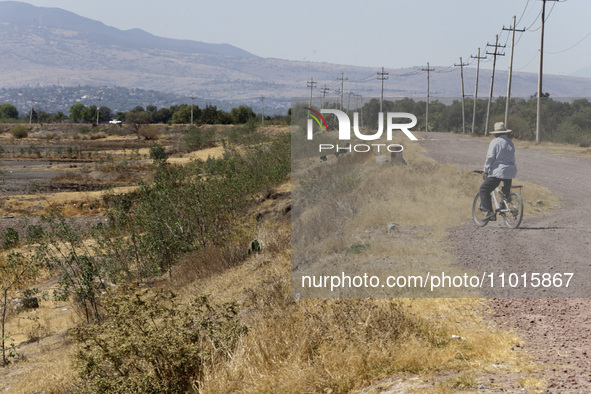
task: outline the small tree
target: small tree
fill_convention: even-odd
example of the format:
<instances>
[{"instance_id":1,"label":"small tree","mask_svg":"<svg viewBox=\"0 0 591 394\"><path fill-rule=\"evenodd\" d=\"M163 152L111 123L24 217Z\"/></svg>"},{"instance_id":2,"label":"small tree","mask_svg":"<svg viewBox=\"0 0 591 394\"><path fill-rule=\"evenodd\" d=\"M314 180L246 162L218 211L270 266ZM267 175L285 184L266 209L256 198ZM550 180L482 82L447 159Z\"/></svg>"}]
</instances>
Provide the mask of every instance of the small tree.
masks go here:
<instances>
[{"instance_id":1,"label":"small tree","mask_svg":"<svg viewBox=\"0 0 591 394\"><path fill-rule=\"evenodd\" d=\"M140 131L144 125L150 123L149 115L145 112L141 111L133 111L135 112L130 112L126 114L125 119L126 123L130 124L133 128L139 140L141 136Z\"/></svg>"},{"instance_id":2,"label":"small tree","mask_svg":"<svg viewBox=\"0 0 591 394\"><path fill-rule=\"evenodd\" d=\"M83 116L86 108L84 104L78 103L76 103L70 107L69 116L70 120L74 123L78 123L82 121L83 120Z\"/></svg>"},{"instance_id":3,"label":"small tree","mask_svg":"<svg viewBox=\"0 0 591 394\"><path fill-rule=\"evenodd\" d=\"M189 151L193 151L215 146L215 136L216 130L213 128L203 129L195 126L191 126L184 137L184 141Z\"/></svg>"},{"instance_id":4,"label":"small tree","mask_svg":"<svg viewBox=\"0 0 591 394\"><path fill-rule=\"evenodd\" d=\"M2 311L0 323L1 327L0 345L0 349L2 353L2 366L6 366L9 362L10 355L7 351L7 340L10 336L6 331L6 323L8 307L8 303L14 293L23 288L27 282L35 278L38 271L38 267L32 259L25 259L21 254L15 253L10 253L7 258L0 260L0 300Z\"/></svg>"},{"instance_id":5,"label":"small tree","mask_svg":"<svg viewBox=\"0 0 591 394\"><path fill-rule=\"evenodd\" d=\"M154 144L150 149L150 154L149 152L150 157L154 162L156 164L161 164L165 163L168 158L168 154L166 153L165 149L162 145L158 144Z\"/></svg>"},{"instance_id":6,"label":"small tree","mask_svg":"<svg viewBox=\"0 0 591 394\"><path fill-rule=\"evenodd\" d=\"M236 108L232 108L230 115L232 118L233 123L240 124L244 124L249 120L256 117L256 115L252 108L242 105Z\"/></svg>"},{"instance_id":7,"label":"small tree","mask_svg":"<svg viewBox=\"0 0 591 394\"><path fill-rule=\"evenodd\" d=\"M0 105L0 119L18 119L19 114L17 109L14 105L10 104L4 104Z\"/></svg>"},{"instance_id":8,"label":"small tree","mask_svg":"<svg viewBox=\"0 0 591 394\"><path fill-rule=\"evenodd\" d=\"M58 300L65 300L74 294L76 303L82 310L87 322L96 321L100 319L97 293L101 287L105 289L99 259L88 247L84 242L85 235L62 216L41 217L49 227L45 238L36 246L34 259L55 272L59 275L58 289L54 291L54 298Z\"/></svg>"}]
</instances>

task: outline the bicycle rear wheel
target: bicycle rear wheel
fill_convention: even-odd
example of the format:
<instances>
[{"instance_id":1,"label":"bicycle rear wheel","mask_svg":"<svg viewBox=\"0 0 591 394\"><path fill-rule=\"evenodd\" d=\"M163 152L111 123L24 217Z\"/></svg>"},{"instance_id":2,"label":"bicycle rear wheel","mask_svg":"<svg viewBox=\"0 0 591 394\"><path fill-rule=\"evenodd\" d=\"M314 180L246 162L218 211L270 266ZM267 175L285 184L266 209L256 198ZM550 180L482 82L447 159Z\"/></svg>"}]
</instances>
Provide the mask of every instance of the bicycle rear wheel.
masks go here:
<instances>
[{"instance_id":1,"label":"bicycle rear wheel","mask_svg":"<svg viewBox=\"0 0 591 394\"><path fill-rule=\"evenodd\" d=\"M513 229L517 228L520 224L523 216L523 202L521 196L518 194L513 192L511 195L511 202L508 204L510 211L503 213L503 217L504 221L506 227Z\"/></svg>"},{"instance_id":2,"label":"bicycle rear wheel","mask_svg":"<svg viewBox=\"0 0 591 394\"><path fill-rule=\"evenodd\" d=\"M472 207L472 212L473 220L476 225L480 227L484 227L488 224L488 220L483 219L487 216L487 212L482 210L481 207L481 202L480 195L481 194L477 193L474 199Z\"/></svg>"}]
</instances>

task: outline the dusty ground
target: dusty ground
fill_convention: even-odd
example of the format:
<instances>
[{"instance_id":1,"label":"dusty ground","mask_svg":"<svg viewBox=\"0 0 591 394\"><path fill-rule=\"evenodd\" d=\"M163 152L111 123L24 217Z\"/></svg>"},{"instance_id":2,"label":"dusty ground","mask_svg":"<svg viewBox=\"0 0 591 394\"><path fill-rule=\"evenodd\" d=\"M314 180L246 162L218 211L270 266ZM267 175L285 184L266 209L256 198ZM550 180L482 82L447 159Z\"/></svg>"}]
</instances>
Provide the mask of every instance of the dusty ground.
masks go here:
<instances>
[{"instance_id":1,"label":"dusty ground","mask_svg":"<svg viewBox=\"0 0 591 394\"><path fill-rule=\"evenodd\" d=\"M83 125L64 125L35 125L27 138L15 139L7 132L0 133L0 231L7 227L4 217L32 218L46 212L50 206L61 209L66 216L84 217L104 215L102 197L107 190L123 192L138 185L141 180L149 181L152 161L149 157L150 147L156 142L164 146L169 154L168 162L172 164L182 164L198 158L205 160L210 156L219 156L224 153L221 146L194 152L186 152L182 139L184 134L177 129L174 133L160 134L157 141L141 139L125 128L103 126L92 129ZM173 131L169 126L161 126L166 130Z\"/></svg>"},{"instance_id":2,"label":"dusty ground","mask_svg":"<svg viewBox=\"0 0 591 394\"><path fill-rule=\"evenodd\" d=\"M525 217L519 230L504 229L500 221L479 229L471 223L470 214L466 213L466 224L452 229L449 235L449 248L454 252L460 265L477 272L514 273L529 275L533 272L544 273L575 273L568 288L500 288L497 281L495 289L485 289L483 296L494 297L491 315L494 324L515 330L524 340L523 349L545 365L537 374L546 381L547 392L591 393L591 301L587 298L590 294L591 238L591 176L591 156L532 147L519 146L517 150L518 179L547 187L559 197L562 206L546 215ZM424 133L420 144L427 149L429 155L440 162L457 164L464 168L475 170L482 167L489 140L447 133Z\"/></svg>"}]
</instances>

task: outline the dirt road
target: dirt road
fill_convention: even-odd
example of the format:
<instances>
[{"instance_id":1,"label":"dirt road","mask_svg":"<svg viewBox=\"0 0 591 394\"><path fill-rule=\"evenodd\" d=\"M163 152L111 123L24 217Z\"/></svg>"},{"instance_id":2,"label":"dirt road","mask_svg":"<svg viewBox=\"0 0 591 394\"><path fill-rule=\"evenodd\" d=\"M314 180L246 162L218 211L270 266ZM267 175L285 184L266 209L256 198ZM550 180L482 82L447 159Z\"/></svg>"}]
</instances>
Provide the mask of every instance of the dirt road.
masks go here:
<instances>
[{"instance_id":1,"label":"dirt road","mask_svg":"<svg viewBox=\"0 0 591 394\"><path fill-rule=\"evenodd\" d=\"M520 228L516 230L504 229L499 221L480 229L472 224L468 212L465 225L450 230L449 241L460 265L477 271L515 273L531 278L531 273L575 273L569 287L529 288L500 288L488 289L484 295L495 298L493 317L497 324L515 329L525 341L525 350L545 364L546 368L539 375L548 382L548 392L591 392L591 303L588 298L591 294L591 157L568 156L537 148L517 149L518 179L538 184L548 188L560 198L561 207L546 215L525 217ZM448 133L423 133L420 144L427 149L429 155L441 163L454 163L469 169L481 169L489 141Z\"/></svg>"}]
</instances>

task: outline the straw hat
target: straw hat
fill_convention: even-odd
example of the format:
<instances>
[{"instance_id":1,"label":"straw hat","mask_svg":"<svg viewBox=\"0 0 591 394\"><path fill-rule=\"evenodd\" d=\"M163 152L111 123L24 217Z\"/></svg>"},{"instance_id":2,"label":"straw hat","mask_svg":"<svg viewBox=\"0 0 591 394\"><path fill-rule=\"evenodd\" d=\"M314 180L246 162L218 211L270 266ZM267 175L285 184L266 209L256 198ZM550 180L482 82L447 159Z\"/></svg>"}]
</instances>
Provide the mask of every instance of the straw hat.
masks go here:
<instances>
[{"instance_id":1,"label":"straw hat","mask_svg":"<svg viewBox=\"0 0 591 394\"><path fill-rule=\"evenodd\" d=\"M494 131L491 131L490 134L502 134L511 132L511 130L506 129L504 122L498 122L494 124Z\"/></svg>"}]
</instances>

